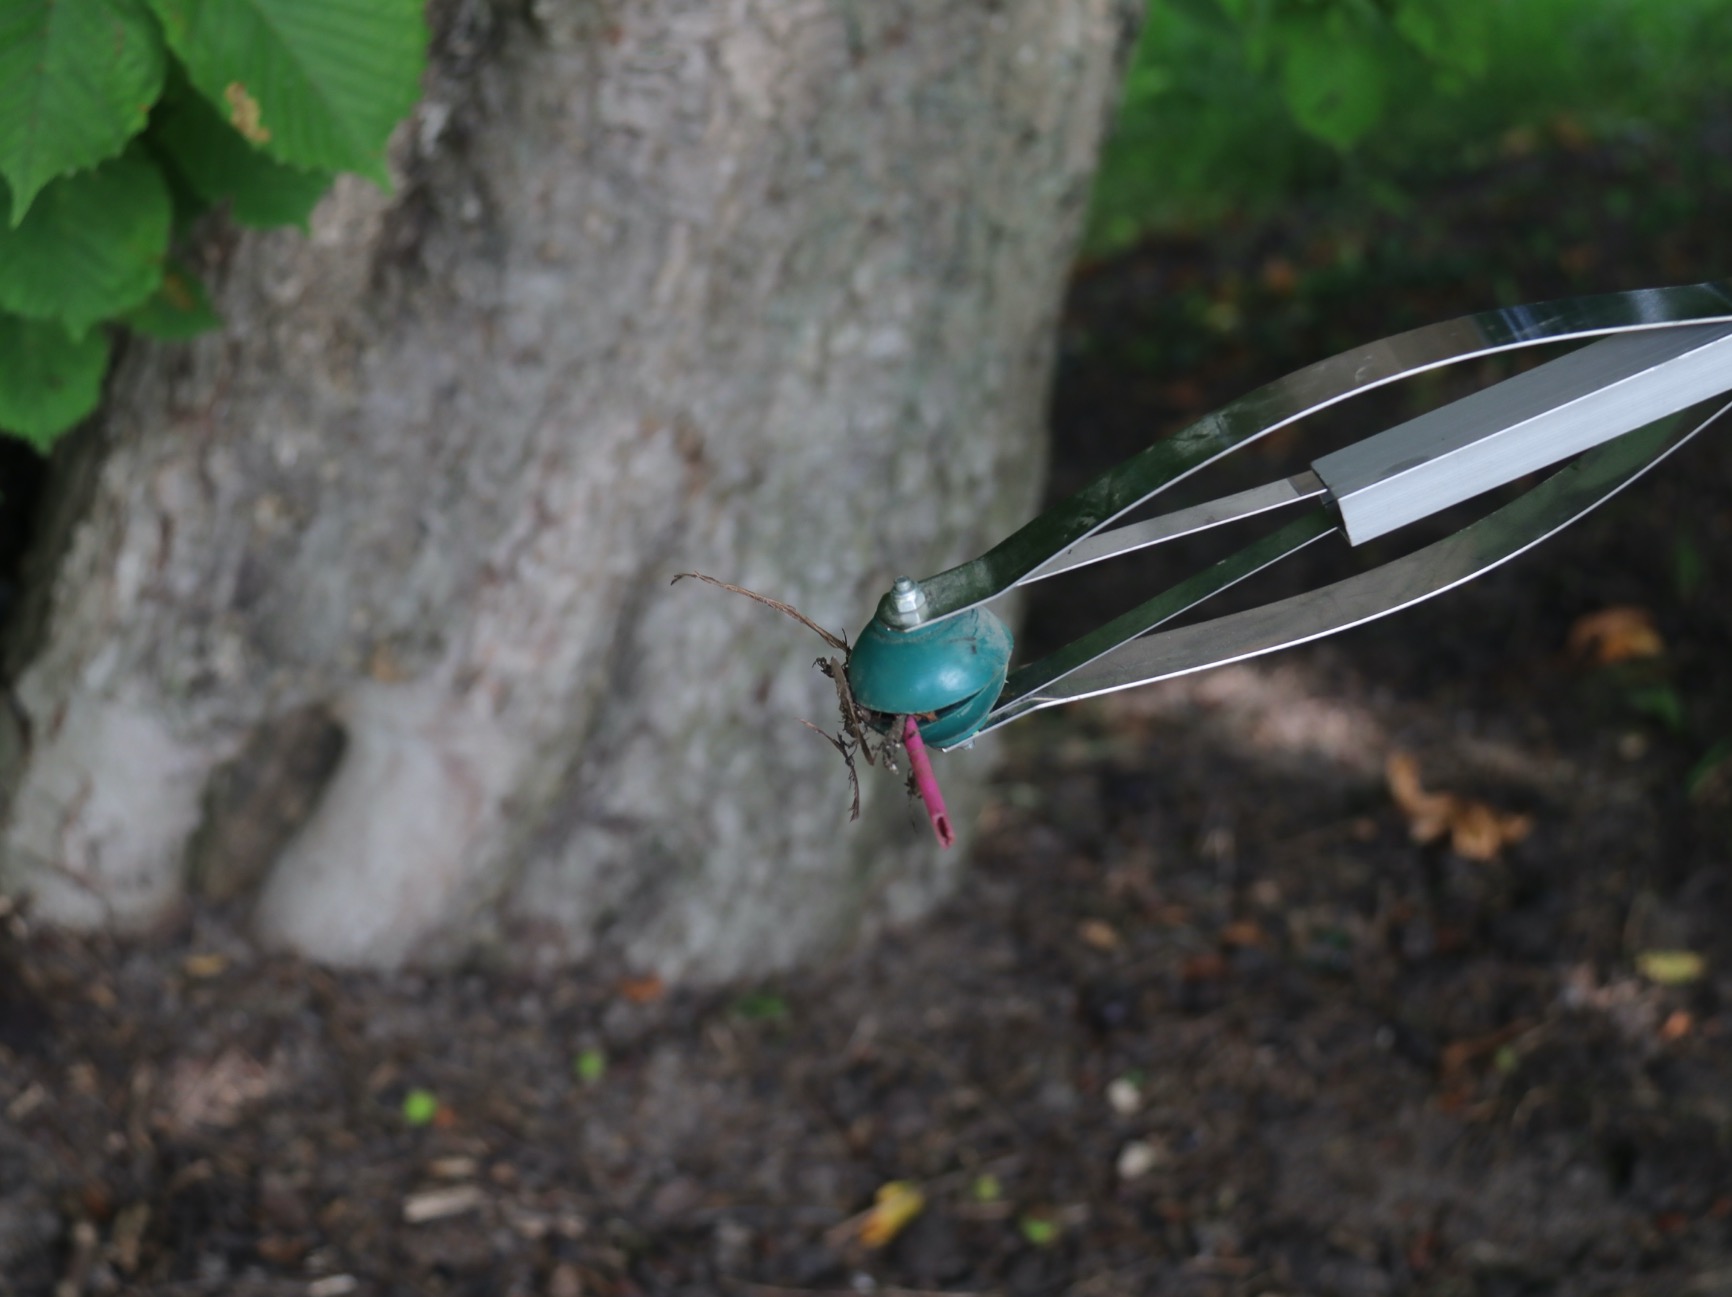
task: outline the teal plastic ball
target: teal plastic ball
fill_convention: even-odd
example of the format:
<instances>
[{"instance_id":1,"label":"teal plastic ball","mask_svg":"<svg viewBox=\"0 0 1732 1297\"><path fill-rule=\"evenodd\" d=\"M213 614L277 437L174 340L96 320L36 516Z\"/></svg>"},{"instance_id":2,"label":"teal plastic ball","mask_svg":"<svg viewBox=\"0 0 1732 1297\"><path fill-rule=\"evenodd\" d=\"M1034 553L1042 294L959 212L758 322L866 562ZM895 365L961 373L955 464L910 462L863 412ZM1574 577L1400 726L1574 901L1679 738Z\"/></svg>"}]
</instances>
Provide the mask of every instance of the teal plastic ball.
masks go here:
<instances>
[{"instance_id":1,"label":"teal plastic ball","mask_svg":"<svg viewBox=\"0 0 1732 1297\"><path fill-rule=\"evenodd\" d=\"M906 630L893 629L875 617L852 648L847 675L856 702L873 711L892 715L935 716L918 722L925 742L941 747L961 742L979 728L1004 685L1012 649L1012 633L990 612L977 608L928 625Z\"/></svg>"}]
</instances>

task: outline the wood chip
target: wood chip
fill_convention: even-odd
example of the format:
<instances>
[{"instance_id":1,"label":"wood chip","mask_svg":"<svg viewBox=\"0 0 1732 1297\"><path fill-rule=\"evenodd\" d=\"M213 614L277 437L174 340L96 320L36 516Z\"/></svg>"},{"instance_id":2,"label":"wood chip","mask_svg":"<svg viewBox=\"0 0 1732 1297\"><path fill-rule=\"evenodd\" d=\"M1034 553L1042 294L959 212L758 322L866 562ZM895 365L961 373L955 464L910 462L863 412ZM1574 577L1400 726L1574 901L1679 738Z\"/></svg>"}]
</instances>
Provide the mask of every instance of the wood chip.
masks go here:
<instances>
[{"instance_id":1,"label":"wood chip","mask_svg":"<svg viewBox=\"0 0 1732 1297\"><path fill-rule=\"evenodd\" d=\"M1118 1077L1111 1081L1106 1088L1106 1095L1109 1105L1113 1112L1121 1116L1132 1116L1141 1109L1143 1101L1141 1089L1134 1081L1127 1077Z\"/></svg>"},{"instance_id":2,"label":"wood chip","mask_svg":"<svg viewBox=\"0 0 1732 1297\"><path fill-rule=\"evenodd\" d=\"M267 1066L240 1049L229 1048L213 1059L182 1059L170 1070L162 1120L168 1130L180 1134L201 1126L220 1128L232 1125L247 1107L268 1097L284 1082L279 1067Z\"/></svg>"},{"instance_id":3,"label":"wood chip","mask_svg":"<svg viewBox=\"0 0 1732 1297\"><path fill-rule=\"evenodd\" d=\"M44 1087L38 1083L32 1082L8 1104L6 1112L7 1119L13 1122L20 1122L43 1104L47 1097L47 1093Z\"/></svg>"},{"instance_id":4,"label":"wood chip","mask_svg":"<svg viewBox=\"0 0 1732 1297\"><path fill-rule=\"evenodd\" d=\"M204 980L216 977L225 971L228 965L227 956L219 952L206 952L188 955L182 962L182 970L190 978L197 980Z\"/></svg>"},{"instance_id":5,"label":"wood chip","mask_svg":"<svg viewBox=\"0 0 1732 1297\"><path fill-rule=\"evenodd\" d=\"M1110 952L1119 948L1123 942L1120 935L1112 925L1100 919L1086 919L1079 925L1078 935L1085 944L1097 950Z\"/></svg>"},{"instance_id":6,"label":"wood chip","mask_svg":"<svg viewBox=\"0 0 1732 1297\"><path fill-rule=\"evenodd\" d=\"M412 1195L404 1201L403 1218L408 1224L421 1224L448 1218L477 1210L485 1201L484 1191L477 1185L459 1185L450 1187L428 1190Z\"/></svg>"},{"instance_id":7,"label":"wood chip","mask_svg":"<svg viewBox=\"0 0 1732 1297\"><path fill-rule=\"evenodd\" d=\"M128 1205L117 1214L111 1229L108 1256L122 1273L130 1275L137 1269L140 1256L140 1246L151 1215L149 1203L139 1202Z\"/></svg>"},{"instance_id":8,"label":"wood chip","mask_svg":"<svg viewBox=\"0 0 1732 1297\"><path fill-rule=\"evenodd\" d=\"M646 976L626 978L620 981L616 988L621 998L632 1004L647 1004L661 999L665 995L666 989L662 979L658 975L651 974Z\"/></svg>"}]
</instances>

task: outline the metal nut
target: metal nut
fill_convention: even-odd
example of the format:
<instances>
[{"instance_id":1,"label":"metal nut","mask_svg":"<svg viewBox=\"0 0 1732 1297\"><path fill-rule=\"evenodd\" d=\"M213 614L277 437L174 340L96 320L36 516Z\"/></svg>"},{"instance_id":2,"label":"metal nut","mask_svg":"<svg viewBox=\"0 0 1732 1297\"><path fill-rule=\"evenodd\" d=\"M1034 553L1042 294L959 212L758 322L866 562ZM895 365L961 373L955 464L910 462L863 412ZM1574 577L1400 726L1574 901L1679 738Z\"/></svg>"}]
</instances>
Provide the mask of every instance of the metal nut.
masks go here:
<instances>
[{"instance_id":1,"label":"metal nut","mask_svg":"<svg viewBox=\"0 0 1732 1297\"><path fill-rule=\"evenodd\" d=\"M880 615L887 624L900 629L908 629L919 625L926 619L927 599L919 584L907 576L897 576L891 590L880 603Z\"/></svg>"}]
</instances>

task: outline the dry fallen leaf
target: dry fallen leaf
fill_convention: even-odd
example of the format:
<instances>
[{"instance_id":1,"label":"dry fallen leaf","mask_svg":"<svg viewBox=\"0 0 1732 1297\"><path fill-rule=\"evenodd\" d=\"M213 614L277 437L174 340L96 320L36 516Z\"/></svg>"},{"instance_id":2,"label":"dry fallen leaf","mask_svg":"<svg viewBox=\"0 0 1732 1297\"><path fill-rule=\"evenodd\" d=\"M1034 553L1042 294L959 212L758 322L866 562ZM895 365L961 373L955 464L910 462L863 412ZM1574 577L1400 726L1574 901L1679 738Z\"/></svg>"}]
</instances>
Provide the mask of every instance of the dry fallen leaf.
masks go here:
<instances>
[{"instance_id":1,"label":"dry fallen leaf","mask_svg":"<svg viewBox=\"0 0 1732 1297\"><path fill-rule=\"evenodd\" d=\"M616 988L621 997L631 1004L647 1004L661 999L665 993L665 986L661 978L654 974L644 976L621 979Z\"/></svg>"},{"instance_id":2,"label":"dry fallen leaf","mask_svg":"<svg viewBox=\"0 0 1732 1297\"><path fill-rule=\"evenodd\" d=\"M874 1206L861 1216L857 1234L859 1241L868 1248L881 1248L896 1237L924 1208L925 1198L919 1187L909 1181L890 1181L876 1190Z\"/></svg>"},{"instance_id":3,"label":"dry fallen leaf","mask_svg":"<svg viewBox=\"0 0 1732 1297\"><path fill-rule=\"evenodd\" d=\"M1408 753L1392 752L1386 764L1386 780L1391 796L1407 820L1414 841L1429 843L1449 834L1451 850L1465 858L1480 861L1495 860L1504 847L1524 840L1532 830L1531 816L1502 812L1485 804L1450 793L1433 793L1425 791L1420 781L1417 761Z\"/></svg>"},{"instance_id":4,"label":"dry fallen leaf","mask_svg":"<svg viewBox=\"0 0 1732 1297\"><path fill-rule=\"evenodd\" d=\"M1691 1014L1683 1010L1676 1010L1665 1019L1660 1028L1659 1035L1661 1040L1668 1043L1674 1042L1690 1034L1695 1023Z\"/></svg>"},{"instance_id":5,"label":"dry fallen leaf","mask_svg":"<svg viewBox=\"0 0 1732 1297\"><path fill-rule=\"evenodd\" d=\"M1612 607L1578 618L1569 631L1567 643L1571 653L1602 665L1661 656L1664 652L1664 643L1655 626L1651 612L1638 606L1625 605Z\"/></svg>"},{"instance_id":6,"label":"dry fallen leaf","mask_svg":"<svg viewBox=\"0 0 1732 1297\"><path fill-rule=\"evenodd\" d=\"M1639 953L1636 959L1637 968L1644 977L1657 984L1667 986L1687 984L1701 979L1706 970L1706 962L1701 954L1689 950L1649 950Z\"/></svg>"},{"instance_id":7,"label":"dry fallen leaf","mask_svg":"<svg viewBox=\"0 0 1732 1297\"><path fill-rule=\"evenodd\" d=\"M285 1079L280 1065L263 1063L244 1051L231 1047L213 1059L183 1058L171 1067L160 1120L165 1130L179 1136L202 1126L220 1129L234 1124L248 1106L263 1101L280 1089Z\"/></svg>"},{"instance_id":8,"label":"dry fallen leaf","mask_svg":"<svg viewBox=\"0 0 1732 1297\"><path fill-rule=\"evenodd\" d=\"M1255 920L1244 919L1232 922L1223 927L1218 936L1222 945L1239 948L1261 947L1267 943L1267 935Z\"/></svg>"},{"instance_id":9,"label":"dry fallen leaf","mask_svg":"<svg viewBox=\"0 0 1732 1297\"><path fill-rule=\"evenodd\" d=\"M226 970L228 963L227 956L218 952L189 954L182 962L182 969L187 976L196 980L203 980L219 976Z\"/></svg>"},{"instance_id":10,"label":"dry fallen leaf","mask_svg":"<svg viewBox=\"0 0 1732 1297\"><path fill-rule=\"evenodd\" d=\"M1094 949L1102 951L1111 951L1117 949L1122 943L1120 935L1112 925L1100 919L1086 919L1079 925L1078 934L1083 942Z\"/></svg>"},{"instance_id":11,"label":"dry fallen leaf","mask_svg":"<svg viewBox=\"0 0 1732 1297\"><path fill-rule=\"evenodd\" d=\"M1534 1028L1532 1023L1518 1020L1481 1035L1452 1041L1445 1045L1439 1057L1439 1072L1446 1078L1457 1077L1471 1065L1484 1058L1492 1057Z\"/></svg>"}]
</instances>

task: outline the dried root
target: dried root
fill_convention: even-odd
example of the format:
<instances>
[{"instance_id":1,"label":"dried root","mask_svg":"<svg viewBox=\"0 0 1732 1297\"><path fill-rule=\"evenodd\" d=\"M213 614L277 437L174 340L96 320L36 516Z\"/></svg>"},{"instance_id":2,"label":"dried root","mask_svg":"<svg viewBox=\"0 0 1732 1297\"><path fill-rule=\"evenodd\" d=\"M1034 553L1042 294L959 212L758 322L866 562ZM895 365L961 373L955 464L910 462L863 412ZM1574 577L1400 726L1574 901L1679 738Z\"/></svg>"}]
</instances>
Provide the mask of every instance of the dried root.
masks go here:
<instances>
[{"instance_id":1,"label":"dried root","mask_svg":"<svg viewBox=\"0 0 1732 1297\"><path fill-rule=\"evenodd\" d=\"M792 618L816 633L833 648L847 655L851 651L846 638L832 633L790 605L778 600L697 572L678 573L671 579L670 584L676 584L680 579L691 578L748 598L772 608Z\"/></svg>"},{"instance_id":2,"label":"dried root","mask_svg":"<svg viewBox=\"0 0 1732 1297\"><path fill-rule=\"evenodd\" d=\"M674 576L672 584L687 576L773 608L818 634L830 647L842 653L842 658L822 657L816 660L816 667L835 684L842 729L834 735L805 719L800 723L821 736L839 752L847 768L852 794L851 821L859 818L862 797L855 757L863 758L870 767L882 763L889 771L896 771L895 757L902 745L900 726L895 718L870 711L855 700L848 682L847 667L852 650L845 637L832 633L789 604L700 573L688 572Z\"/></svg>"}]
</instances>

